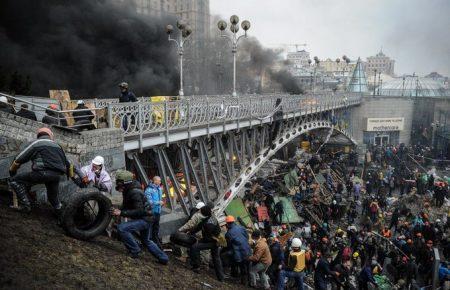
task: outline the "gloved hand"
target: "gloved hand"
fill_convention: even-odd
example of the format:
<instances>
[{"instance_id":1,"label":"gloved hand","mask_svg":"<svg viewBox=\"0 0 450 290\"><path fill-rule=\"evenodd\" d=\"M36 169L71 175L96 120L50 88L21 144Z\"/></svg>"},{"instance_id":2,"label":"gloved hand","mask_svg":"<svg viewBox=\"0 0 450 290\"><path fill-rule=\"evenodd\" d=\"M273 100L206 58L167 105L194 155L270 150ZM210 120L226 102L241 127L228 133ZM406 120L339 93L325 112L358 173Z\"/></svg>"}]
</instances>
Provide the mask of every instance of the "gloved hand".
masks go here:
<instances>
[{"instance_id":1,"label":"gloved hand","mask_svg":"<svg viewBox=\"0 0 450 290\"><path fill-rule=\"evenodd\" d=\"M82 176L82 182L85 184L89 184L89 180L88 176L84 176L83 178Z\"/></svg>"},{"instance_id":2,"label":"gloved hand","mask_svg":"<svg viewBox=\"0 0 450 290\"><path fill-rule=\"evenodd\" d=\"M12 164L10 165L9 172L10 176L12 177L16 175L18 168L19 170L20 164L19 162L18 164L18 162L14 160Z\"/></svg>"}]
</instances>

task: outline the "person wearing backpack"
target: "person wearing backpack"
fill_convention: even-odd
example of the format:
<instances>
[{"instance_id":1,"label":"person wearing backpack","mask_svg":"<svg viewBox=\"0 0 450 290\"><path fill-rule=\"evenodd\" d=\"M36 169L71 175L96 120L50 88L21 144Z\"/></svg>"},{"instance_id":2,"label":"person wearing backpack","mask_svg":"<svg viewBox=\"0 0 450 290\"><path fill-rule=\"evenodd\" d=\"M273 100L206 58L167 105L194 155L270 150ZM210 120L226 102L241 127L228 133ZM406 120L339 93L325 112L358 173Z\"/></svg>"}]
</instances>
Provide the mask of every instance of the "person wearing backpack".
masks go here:
<instances>
[{"instance_id":1,"label":"person wearing backpack","mask_svg":"<svg viewBox=\"0 0 450 290\"><path fill-rule=\"evenodd\" d=\"M141 251L141 249L134 237L133 233L139 233L142 242L147 248L151 254L157 258L159 263L164 264L168 263L168 257L151 239L151 208L142 190L139 182L135 180L133 175L131 172L124 170L118 170L116 174L116 190L123 193L123 203L120 209L114 208L110 209L113 216L127 217L130 221L123 222L117 226L117 229L120 237L125 246L128 250L132 258L139 258Z\"/></svg>"},{"instance_id":2,"label":"person wearing backpack","mask_svg":"<svg viewBox=\"0 0 450 290\"><path fill-rule=\"evenodd\" d=\"M224 274L220 257L218 241L221 231L217 218L213 214L211 209L208 205L204 205L199 211L195 213L189 221L178 230L181 232L195 234L200 231L202 232L202 238L195 243L190 247L189 256L192 268L195 273L200 273L200 252L206 250L210 250L217 279L220 281L224 281Z\"/></svg>"},{"instance_id":3,"label":"person wearing backpack","mask_svg":"<svg viewBox=\"0 0 450 290\"><path fill-rule=\"evenodd\" d=\"M281 290L285 289L285 282L286 278L292 278L296 280L297 285L297 289L302 290L305 288L303 282L305 275L304 271L305 269L305 251L301 250L302 242L299 238L294 238L291 243L291 250L285 261L285 265L280 265L281 269L278 280L278 285L277 289Z\"/></svg>"}]
</instances>

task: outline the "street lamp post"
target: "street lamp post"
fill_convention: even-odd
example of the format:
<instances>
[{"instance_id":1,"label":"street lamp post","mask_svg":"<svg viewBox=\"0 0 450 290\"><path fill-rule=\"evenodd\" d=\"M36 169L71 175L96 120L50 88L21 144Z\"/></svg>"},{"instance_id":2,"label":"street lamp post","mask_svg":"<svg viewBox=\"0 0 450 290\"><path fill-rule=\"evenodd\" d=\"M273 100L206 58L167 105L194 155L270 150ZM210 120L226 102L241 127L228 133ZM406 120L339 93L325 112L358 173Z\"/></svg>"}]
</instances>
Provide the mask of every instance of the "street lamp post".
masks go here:
<instances>
[{"instance_id":1,"label":"street lamp post","mask_svg":"<svg viewBox=\"0 0 450 290\"><path fill-rule=\"evenodd\" d=\"M176 43L179 57L180 75L180 81L179 96L182 97L184 96L183 83L183 62L184 46L189 37L192 33L192 29L182 21L177 21L177 27L180 31L179 35L178 40L175 39L171 37L171 33L173 32L173 26L171 25L167 25L166 28L166 32L168 35L168 40Z\"/></svg>"},{"instance_id":2,"label":"street lamp post","mask_svg":"<svg viewBox=\"0 0 450 290\"><path fill-rule=\"evenodd\" d=\"M320 62L319 58L316 55L314 58L314 79L313 90L313 94L315 93L316 77L316 71L318 66Z\"/></svg>"},{"instance_id":3,"label":"street lamp post","mask_svg":"<svg viewBox=\"0 0 450 290\"><path fill-rule=\"evenodd\" d=\"M346 86L346 83L347 77L344 78L344 70L346 70L350 62L350 59L345 55L344 54L342 58L345 62L345 66L343 68L342 73L344 80L344 90Z\"/></svg>"},{"instance_id":4,"label":"street lamp post","mask_svg":"<svg viewBox=\"0 0 450 290\"><path fill-rule=\"evenodd\" d=\"M314 72L310 71L310 89L312 93L313 90L313 73ZM312 61L311 59L308 59L308 64L310 68Z\"/></svg>"},{"instance_id":5,"label":"street lamp post","mask_svg":"<svg viewBox=\"0 0 450 290\"><path fill-rule=\"evenodd\" d=\"M244 34L240 36L237 36L237 32L239 31L239 18L236 14L230 17L230 31L232 32L232 36L226 35L224 32L227 27L227 23L223 20L218 21L218 27L221 32L221 37L226 38L230 41L232 46L233 60L233 91L232 96L235 97L237 96L236 89L236 57L237 47L238 43L241 38L247 38L247 32L250 28L250 21L244 20L241 24L242 29L244 30Z\"/></svg>"},{"instance_id":6,"label":"street lamp post","mask_svg":"<svg viewBox=\"0 0 450 290\"><path fill-rule=\"evenodd\" d=\"M377 70L376 68L374 72L374 77L373 90L373 94L375 97L376 91L376 82Z\"/></svg>"}]
</instances>

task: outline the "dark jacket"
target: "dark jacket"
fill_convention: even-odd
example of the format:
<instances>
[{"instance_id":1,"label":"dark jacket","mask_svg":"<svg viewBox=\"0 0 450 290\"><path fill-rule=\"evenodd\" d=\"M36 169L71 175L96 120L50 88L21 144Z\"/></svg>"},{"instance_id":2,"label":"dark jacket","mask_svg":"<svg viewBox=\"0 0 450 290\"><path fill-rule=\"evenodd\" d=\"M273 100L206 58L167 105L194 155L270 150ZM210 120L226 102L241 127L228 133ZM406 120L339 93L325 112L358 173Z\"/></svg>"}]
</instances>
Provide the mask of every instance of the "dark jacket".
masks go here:
<instances>
[{"instance_id":1,"label":"dark jacket","mask_svg":"<svg viewBox=\"0 0 450 290\"><path fill-rule=\"evenodd\" d=\"M131 92L127 90L127 91L121 93L119 100L120 103L127 102L137 102L137 99L135 95Z\"/></svg>"},{"instance_id":2,"label":"dark jacket","mask_svg":"<svg viewBox=\"0 0 450 290\"><path fill-rule=\"evenodd\" d=\"M373 276L371 267L369 266L365 266L361 271L358 278L359 283L361 283L364 285L365 285L370 282L376 285L376 282Z\"/></svg>"},{"instance_id":3,"label":"dark jacket","mask_svg":"<svg viewBox=\"0 0 450 290\"><path fill-rule=\"evenodd\" d=\"M227 245L233 249L233 255L235 262L241 262L251 255L251 249L248 240L249 239L248 234L245 228L237 224L233 223L226 233L225 237L227 241Z\"/></svg>"},{"instance_id":4,"label":"dark jacket","mask_svg":"<svg viewBox=\"0 0 450 290\"><path fill-rule=\"evenodd\" d=\"M5 113L15 114L15 112L13 108L10 104L2 102L0 102L0 111L7 112Z\"/></svg>"},{"instance_id":5,"label":"dark jacket","mask_svg":"<svg viewBox=\"0 0 450 290\"><path fill-rule=\"evenodd\" d=\"M279 121L283 120L283 109L281 105L281 99L277 99L276 101L275 108L279 107L279 109L274 113L273 120L275 121Z\"/></svg>"},{"instance_id":6,"label":"dark jacket","mask_svg":"<svg viewBox=\"0 0 450 290\"><path fill-rule=\"evenodd\" d=\"M281 247L280 243L277 241L274 242L274 243L270 245L270 250L273 262L273 264L278 265L282 264L284 259L284 254Z\"/></svg>"},{"instance_id":7,"label":"dark jacket","mask_svg":"<svg viewBox=\"0 0 450 290\"><path fill-rule=\"evenodd\" d=\"M58 118L58 113L48 110L46 110L46 113L47 115L43 117L42 122L49 125L59 125L65 127L69 126L68 125L66 118L61 114L60 113Z\"/></svg>"},{"instance_id":8,"label":"dark jacket","mask_svg":"<svg viewBox=\"0 0 450 290\"><path fill-rule=\"evenodd\" d=\"M214 215L212 215L205 220L201 223L202 239L203 242L217 242L217 238L220 234L221 231L218 220L216 219Z\"/></svg>"},{"instance_id":9,"label":"dark jacket","mask_svg":"<svg viewBox=\"0 0 450 290\"><path fill-rule=\"evenodd\" d=\"M150 209L147 204L145 196L140 184L138 181L135 181L126 187L123 193L123 201L121 209L121 216L130 218L135 219L144 219L150 222Z\"/></svg>"},{"instance_id":10,"label":"dark jacket","mask_svg":"<svg viewBox=\"0 0 450 290\"><path fill-rule=\"evenodd\" d=\"M32 171L44 171L48 170L65 174L70 165L62 148L55 142L45 135L43 135L36 140L32 142L20 153L19 153L15 159L18 163L23 164L31 160L32 162Z\"/></svg>"},{"instance_id":11,"label":"dark jacket","mask_svg":"<svg viewBox=\"0 0 450 290\"><path fill-rule=\"evenodd\" d=\"M89 110L86 109L90 109L89 108L82 104L76 106L75 110L87 110L88 111L74 111L72 114L75 123L83 122L84 123L91 123L94 118L94 114Z\"/></svg>"},{"instance_id":12,"label":"dark jacket","mask_svg":"<svg viewBox=\"0 0 450 290\"><path fill-rule=\"evenodd\" d=\"M318 262L315 273L314 278L315 281L318 281L322 283L328 283L328 279L330 275L331 276L335 274L331 271L329 262L322 257Z\"/></svg>"},{"instance_id":13,"label":"dark jacket","mask_svg":"<svg viewBox=\"0 0 450 290\"><path fill-rule=\"evenodd\" d=\"M34 112L29 110L24 109L20 109L16 114L16 115L21 117L24 118L32 120L37 121L37 118Z\"/></svg>"}]
</instances>

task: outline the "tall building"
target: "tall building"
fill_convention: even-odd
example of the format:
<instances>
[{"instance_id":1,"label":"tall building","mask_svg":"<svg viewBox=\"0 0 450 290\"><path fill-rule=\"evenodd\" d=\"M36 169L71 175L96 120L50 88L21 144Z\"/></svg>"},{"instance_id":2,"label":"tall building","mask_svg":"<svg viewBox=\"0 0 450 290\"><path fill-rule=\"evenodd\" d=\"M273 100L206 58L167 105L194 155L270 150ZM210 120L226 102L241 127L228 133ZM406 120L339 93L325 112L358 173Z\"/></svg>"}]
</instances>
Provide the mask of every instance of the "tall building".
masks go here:
<instances>
[{"instance_id":1,"label":"tall building","mask_svg":"<svg viewBox=\"0 0 450 290\"><path fill-rule=\"evenodd\" d=\"M210 15L209 0L165 0L170 3L170 5L173 9L174 13L177 17L177 18L185 20L191 27L193 31L193 36L194 40L208 39L210 35Z\"/></svg>"},{"instance_id":2,"label":"tall building","mask_svg":"<svg viewBox=\"0 0 450 290\"><path fill-rule=\"evenodd\" d=\"M386 74L392 76L394 75L394 68L395 60L392 59L387 56L380 49L380 51L377 55L373 56L367 57L367 61L365 65L365 67L367 74L372 75L376 72Z\"/></svg>"},{"instance_id":3,"label":"tall building","mask_svg":"<svg viewBox=\"0 0 450 290\"><path fill-rule=\"evenodd\" d=\"M112 0L113 2L121 4L127 4L134 5L137 13L145 15L156 16L162 16L168 14L175 14L174 4L172 0Z\"/></svg>"},{"instance_id":4,"label":"tall building","mask_svg":"<svg viewBox=\"0 0 450 290\"><path fill-rule=\"evenodd\" d=\"M320 62L319 65L319 69L326 73L330 73L336 76L342 76L350 74L353 72L356 66L356 63L348 63L342 60L338 62L329 58L327 58L327 59Z\"/></svg>"},{"instance_id":5,"label":"tall building","mask_svg":"<svg viewBox=\"0 0 450 290\"><path fill-rule=\"evenodd\" d=\"M117 3L135 5L137 13L152 16L174 15L177 19L181 19L190 25L193 31L192 37L195 42L202 39L208 39L210 34L210 23L209 0L111 0Z\"/></svg>"}]
</instances>

